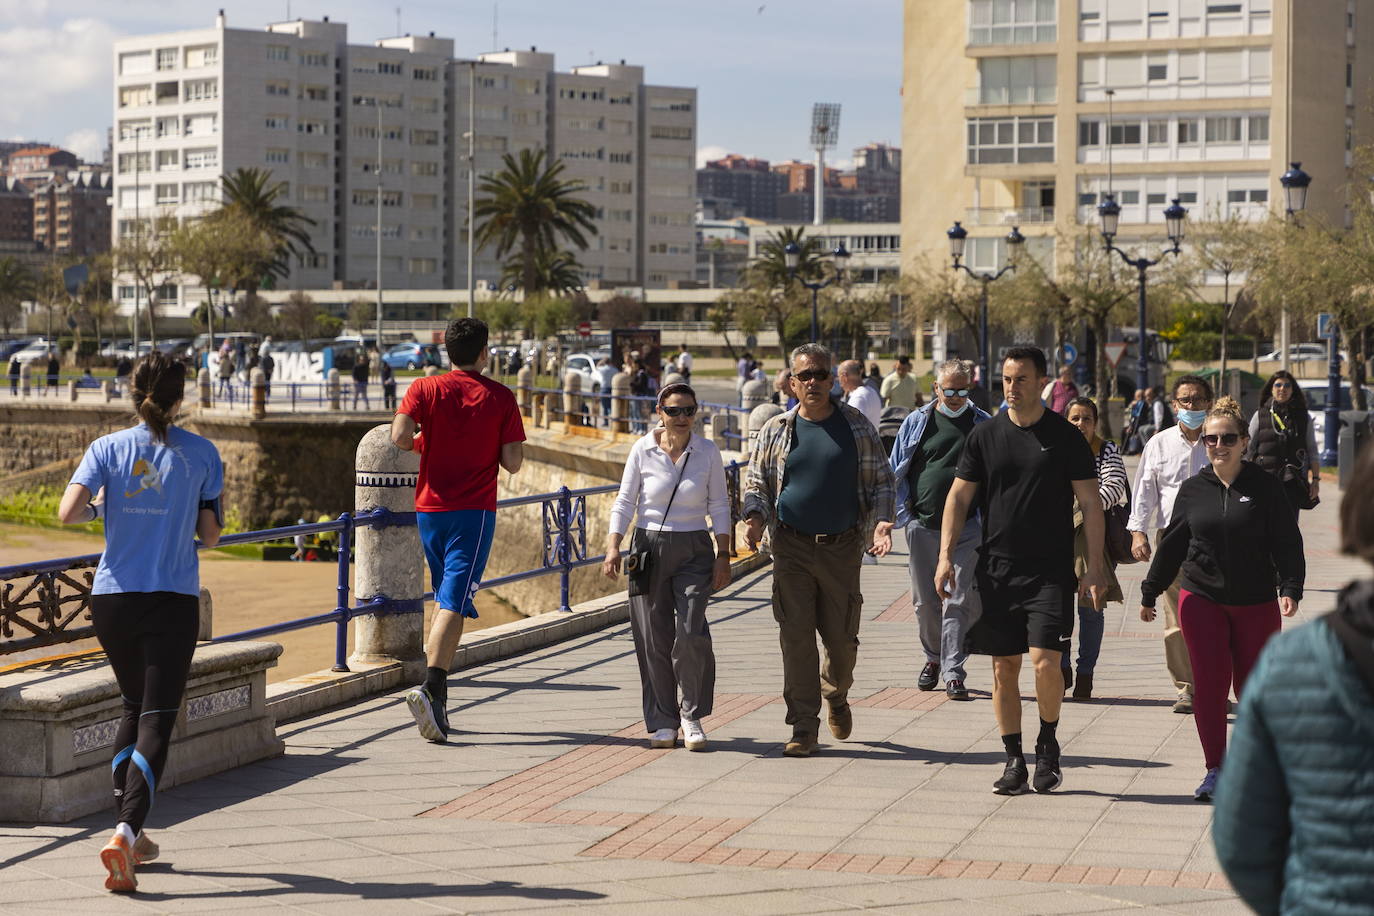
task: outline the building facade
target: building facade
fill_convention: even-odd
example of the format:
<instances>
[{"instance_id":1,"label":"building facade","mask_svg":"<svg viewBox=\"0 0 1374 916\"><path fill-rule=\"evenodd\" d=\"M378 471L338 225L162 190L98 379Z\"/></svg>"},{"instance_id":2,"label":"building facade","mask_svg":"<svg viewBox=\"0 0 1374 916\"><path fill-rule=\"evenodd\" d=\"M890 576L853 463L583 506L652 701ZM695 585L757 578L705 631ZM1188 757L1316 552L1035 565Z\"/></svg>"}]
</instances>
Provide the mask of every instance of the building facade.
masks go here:
<instances>
[{"instance_id":1,"label":"building facade","mask_svg":"<svg viewBox=\"0 0 1374 916\"><path fill-rule=\"evenodd\" d=\"M10 177L23 179L35 173L63 169L76 169L80 162L74 153L52 146L38 146L19 149L10 155L8 170Z\"/></svg>"},{"instance_id":2,"label":"building facade","mask_svg":"<svg viewBox=\"0 0 1374 916\"><path fill-rule=\"evenodd\" d=\"M945 231L957 219L969 230L968 260L977 268L990 268L1004 259L1004 235L1014 223L1029 237L1062 237L1097 223L1095 207L1109 190L1122 207L1119 245L1154 244L1164 232L1163 209L1176 197L1195 220L1239 214L1256 219L1283 209L1279 177L1295 159L1315 178L1307 208L1340 225L1353 147L1369 138L1365 94L1372 78L1368 49L1374 48L1374 12L1350 0L970 0L906 0L902 146L908 151L902 193L903 269L924 258L938 264L949 260Z\"/></svg>"},{"instance_id":3,"label":"building facade","mask_svg":"<svg viewBox=\"0 0 1374 916\"><path fill-rule=\"evenodd\" d=\"M108 251L111 243L111 176L102 172L87 171L75 172L60 169L48 174L41 182L32 185L33 238L47 250L61 256L82 257Z\"/></svg>"},{"instance_id":4,"label":"building facade","mask_svg":"<svg viewBox=\"0 0 1374 916\"><path fill-rule=\"evenodd\" d=\"M501 51L469 60L454 58L454 41L429 34L350 45L345 24L302 20L272 24L261 30L229 28L221 14L213 28L123 39L114 45L114 235L117 240L154 216L194 217L220 205L219 177L243 168L265 169L285 185L284 201L311 218L314 253L294 265L282 288L421 289L467 286L467 171L474 166L478 180L499 170L503 154L541 148L586 185L585 197L597 207L596 232L587 251L575 252L587 283L663 287L692 278L694 266L695 89L647 85L641 67L597 64L559 74L549 53ZM193 282L170 286L165 312L185 316L206 296ZM479 250L472 268L476 285L495 289L502 270L492 251ZM118 298L131 309L135 290L123 282ZM470 116L474 122L472 163L468 157Z\"/></svg>"}]
</instances>

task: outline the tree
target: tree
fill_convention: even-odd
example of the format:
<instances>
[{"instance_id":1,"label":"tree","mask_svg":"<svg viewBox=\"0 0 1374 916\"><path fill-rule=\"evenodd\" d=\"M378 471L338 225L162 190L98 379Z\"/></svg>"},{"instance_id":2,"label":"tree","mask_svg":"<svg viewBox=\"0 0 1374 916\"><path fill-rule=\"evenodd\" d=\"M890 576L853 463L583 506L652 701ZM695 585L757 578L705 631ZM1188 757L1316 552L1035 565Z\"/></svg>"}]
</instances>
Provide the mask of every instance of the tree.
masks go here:
<instances>
[{"instance_id":1,"label":"tree","mask_svg":"<svg viewBox=\"0 0 1374 916\"><path fill-rule=\"evenodd\" d=\"M320 309L309 295L300 291L292 291L278 313L277 320L282 328L302 341L306 341L318 334Z\"/></svg>"},{"instance_id":2,"label":"tree","mask_svg":"<svg viewBox=\"0 0 1374 916\"><path fill-rule=\"evenodd\" d=\"M475 312L488 326L491 330L496 332L500 343L504 344L509 333L520 326L522 309L521 304L505 297L495 297L476 304ZM466 317L466 303L461 306L456 306L452 317Z\"/></svg>"},{"instance_id":3,"label":"tree","mask_svg":"<svg viewBox=\"0 0 1374 916\"><path fill-rule=\"evenodd\" d=\"M547 292L559 295L570 295L582 289L583 283L580 264L571 253L560 250L538 250L534 259L534 284L530 289L540 292ZM511 259L504 264L499 282L502 289L523 288L526 275L526 267L522 259Z\"/></svg>"},{"instance_id":4,"label":"tree","mask_svg":"<svg viewBox=\"0 0 1374 916\"><path fill-rule=\"evenodd\" d=\"M199 219L183 221L172 233L170 242L182 273L198 277L209 298L213 298L213 293L224 294L224 290L250 286L258 275L259 265L272 256L273 246L269 237L239 209L220 208ZM198 326L211 327L211 302L207 301L204 308L193 317Z\"/></svg>"},{"instance_id":5,"label":"tree","mask_svg":"<svg viewBox=\"0 0 1374 916\"><path fill-rule=\"evenodd\" d=\"M250 295L256 293L263 280L270 276L284 278L289 275L293 259L299 263L306 254L315 255L309 229L316 223L299 209L282 203L287 187L284 182L274 181L270 170L255 168L240 168L231 174L221 176L223 209L236 212L258 231L266 235L269 245L268 253L245 267L246 274L241 285Z\"/></svg>"},{"instance_id":6,"label":"tree","mask_svg":"<svg viewBox=\"0 0 1374 916\"><path fill-rule=\"evenodd\" d=\"M532 320L536 336L540 338L552 337L569 326L571 318L571 306L567 299L549 296L537 296L524 301L525 312Z\"/></svg>"},{"instance_id":7,"label":"tree","mask_svg":"<svg viewBox=\"0 0 1374 916\"><path fill-rule=\"evenodd\" d=\"M617 294L598 304L596 308L597 320L604 329L637 327L643 322L645 315L645 302L633 297Z\"/></svg>"},{"instance_id":8,"label":"tree","mask_svg":"<svg viewBox=\"0 0 1374 916\"><path fill-rule=\"evenodd\" d=\"M1212 211L1207 220L1195 224L1189 232L1187 254L1175 272L1175 281L1199 300L1204 299L1202 287L1209 275L1221 274L1223 281L1223 301L1220 311L1220 378L1225 379L1228 355L1227 349L1229 329L1239 306L1250 299L1244 284L1258 263L1258 259L1266 247L1262 242L1263 232L1255 223L1234 211L1223 218L1219 212ZM1235 297L1231 293L1233 276L1238 282Z\"/></svg>"},{"instance_id":9,"label":"tree","mask_svg":"<svg viewBox=\"0 0 1374 916\"><path fill-rule=\"evenodd\" d=\"M809 291L793 281L793 272L787 268L785 248L794 243L800 250L796 277L815 281L824 274L821 259L823 245L818 237L806 237L805 229L788 227L773 235L758 247L758 256L745 270L742 277L742 285L747 294L734 297L735 308L738 313L752 313L756 325L768 324L775 328L779 338L780 355L785 362L788 353L789 323L795 331L795 315L809 312L811 301Z\"/></svg>"},{"instance_id":10,"label":"tree","mask_svg":"<svg viewBox=\"0 0 1374 916\"><path fill-rule=\"evenodd\" d=\"M377 312L377 302L358 297L350 302L347 309L347 323L349 327L355 330L361 335L369 327L375 327Z\"/></svg>"},{"instance_id":11,"label":"tree","mask_svg":"<svg viewBox=\"0 0 1374 916\"><path fill-rule=\"evenodd\" d=\"M980 288L964 275L931 262L928 258L921 258L898 282L897 287L902 299L904 321L919 333L926 320L939 319L950 326L967 333L972 345L970 352L976 353L980 339L981 313ZM991 316L989 324L997 324ZM984 380L985 386L989 386L989 380Z\"/></svg>"},{"instance_id":12,"label":"tree","mask_svg":"<svg viewBox=\"0 0 1374 916\"><path fill-rule=\"evenodd\" d=\"M502 171L482 179L478 191L482 195L474 207L474 219L480 221L474 240L479 247L492 246L497 257L504 259L514 251L513 262L518 265L519 286L528 296L545 290L540 278L540 255L551 259L564 239L581 251L588 247L587 237L596 233L594 206L577 196L587 188L581 181L563 179L564 164L558 161L546 162L545 150L522 149L517 156L504 154Z\"/></svg>"},{"instance_id":13,"label":"tree","mask_svg":"<svg viewBox=\"0 0 1374 916\"><path fill-rule=\"evenodd\" d=\"M5 335L9 335L13 326L18 323L22 315L22 303L34 295L34 278L31 271L23 264L12 256L0 257L0 325Z\"/></svg>"},{"instance_id":14,"label":"tree","mask_svg":"<svg viewBox=\"0 0 1374 916\"><path fill-rule=\"evenodd\" d=\"M263 334L270 334L274 328L274 318L267 302L255 293L251 293L235 305L233 319L240 332Z\"/></svg>"},{"instance_id":15,"label":"tree","mask_svg":"<svg viewBox=\"0 0 1374 916\"><path fill-rule=\"evenodd\" d=\"M822 292L821 310L821 321L823 329L832 336L850 341L850 359L859 359L868 338L868 323L881 320L890 314L890 301L893 291L885 285L874 289L854 291L847 284L828 288Z\"/></svg>"},{"instance_id":16,"label":"tree","mask_svg":"<svg viewBox=\"0 0 1374 916\"><path fill-rule=\"evenodd\" d=\"M114 302L108 298L100 298L88 298L84 305L86 315L91 320L98 349L103 337L104 329L113 327L118 312Z\"/></svg>"},{"instance_id":17,"label":"tree","mask_svg":"<svg viewBox=\"0 0 1374 916\"><path fill-rule=\"evenodd\" d=\"M149 340L156 342L157 291L161 286L173 280L179 273L179 257L173 240L177 222L173 217L159 216L121 237L120 241L112 250L113 259L120 272L129 275L134 281L146 315Z\"/></svg>"}]
</instances>

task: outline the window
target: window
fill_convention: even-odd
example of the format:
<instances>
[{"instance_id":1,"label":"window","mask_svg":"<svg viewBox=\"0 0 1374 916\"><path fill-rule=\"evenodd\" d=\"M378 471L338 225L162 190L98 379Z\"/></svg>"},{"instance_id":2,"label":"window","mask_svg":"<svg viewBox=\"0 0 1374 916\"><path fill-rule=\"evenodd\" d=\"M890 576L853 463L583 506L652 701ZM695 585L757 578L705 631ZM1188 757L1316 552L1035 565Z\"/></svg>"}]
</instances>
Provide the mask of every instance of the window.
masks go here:
<instances>
[{"instance_id":1,"label":"window","mask_svg":"<svg viewBox=\"0 0 1374 916\"><path fill-rule=\"evenodd\" d=\"M662 185L654 185L651 189L651 194L662 197L692 197L695 193L695 188L691 186L672 184L666 184Z\"/></svg>"},{"instance_id":2,"label":"window","mask_svg":"<svg viewBox=\"0 0 1374 916\"><path fill-rule=\"evenodd\" d=\"M1209 50L1206 55L1205 63L1206 71L1206 78L1209 83L1239 83L1243 78L1243 65L1245 52L1241 50Z\"/></svg>"},{"instance_id":3,"label":"window","mask_svg":"<svg viewBox=\"0 0 1374 916\"><path fill-rule=\"evenodd\" d=\"M218 62L218 45L205 45L194 47L188 47L185 52L185 65L187 69L215 66Z\"/></svg>"},{"instance_id":4,"label":"window","mask_svg":"<svg viewBox=\"0 0 1374 916\"><path fill-rule=\"evenodd\" d=\"M121 87L119 91L119 108L149 106L152 102L152 85L144 84L145 85Z\"/></svg>"},{"instance_id":5,"label":"window","mask_svg":"<svg viewBox=\"0 0 1374 916\"><path fill-rule=\"evenodd\" d=\"M413 111L420 113L432 114L439 112L439 104L438 99L432 98L412 98L411 107Z\"/></svg>"},{"instance_id":6,"label":"window","mask_svg":"<svg viewBox=\"0 0 1374 916\"><path fill-rule=\"evenodd\" d=\"M475 114L478 119L488 120L505 121L507 118L507 110L506 106L496 105L484 105L480 104L476 106Z\"/></svg>"},{"instance_id":7,"label":"window","mask_svg":"<svg viewBox=\"0 0 1374 916\"><path fill-rule=\"evenodd\" d=\"M1140 122L1117 122L1112 124L1110 131L1110 142L1114 145L1136 146L1140 144L1142 135Z\"/></svg>"},{"instance_id":8,"label":"window","mask_svg":"<svg viewBox=\"0 0 1374 916\"><path fill-rule=\"evenodd\" d=\"M1167 62L1151 62L1147 64L1147 81L1166 81L1168 78L1168 67Z\"/></svg>"},{"instance_id":9,"label":"window","mask_svg":"<svg viewBox=\"0 0 1374 916\"><path fill-rule=\"evenodd\" d=\"M141 137L147 137L151 126L151 122L146 120L128 120L119 122L119 140L133 140L136 136Z\"/></svg>"},{"instance_id":10,"label":"window","mask_svg":"<svg viewBox=\"0 0 1374 916\"><path fill-rule=\"evenodd\" d=\"M651 97L649 101L649 106L651 110L658 111L667 111L690 112L694 109L691 101L685 99L665 98L655 98Z\"/></svg>"},{"instance_id":11,"label":"window","mask_svg":"<svg viewBox=\"0 0 1374 916\"><path fill-rule=\"evenodd\" d=\"M1147 142L1151 145L1167 145L1169 142L1169 121L1160 119L1153 119L1147 122Z\"/></svg>"},{"instance_id":12,"label":"window","mask_svg":"<svg viewBox=\"0 0 1374 916\"><path fill-rule=\"evenodd\" d=\"M536 95L542 94L542 84L540 80L532 79L516 78L514 81L514 88L516 92L521 94Z\"/></svg>"},{"instance_id":13,"label":"window","mask_svg":"<svg viewBox=\"0 0 1374 916\"><path fill-rule=\"evenodd\" d=\"M631 164L633 160L633 154L629 152L611 152L608 157L609 162L613 164Z\"/></svg>"},{"instance_id":14,"label":"window","mask_svg":"<svg viewBox=\"0 0 1374 916\"><path fill-rule=\"evenodd\" d=\"M324 135L329 133L328 123L316 120L299 120L297 126L298 133L317 135Z\"/></svg>"},{"instance_id":15,"label":"window","mask_svg":"<svg viewBox=\"0 0 1374 916\"><path fill-rule=\"evenodd\" d=\"M403 67L401 63L397 62L379 62L377 65L377 73L385 75L402 75Z\"/></svg>"},{"instance_id":16,"label":"window","mask_svg":"<svg viewBox=\"0 0 1374 916\"><path fill-rule=\"evenodd\" d=\"M301 90L301 97L307 100L314 101L329 101L329 92L326 86L304 86Z\"/></svg>"},{"instance_id":17,"label":"window","mask_svg":"<svg viewBox=\"0 0 1374 916\"><path fill-rule=\"evenodd\" d=\"M328 188L323 186L307 186L300 187L300 199L304 202L325 202L329 200Z\"/></svg>"},{"instance_id":18,"label":"window","mask_svg":"<svg viewBox=\"0 0 1374 916\"><path fill-rule=\"evenodd\" d=\"M264 121L264 125L267 130L285 130L289 129L289 120L287 116L283 115L266 115Z\"/></svg>"},{"instance_id":19,"label":"window","mask_svg":"<svg viewBox=\"0 0 1374 916\"><path fill-rule=\"evenodd\" d=\"M1168 197L1167 193L1161 192L1154 192L1146 194L1146 201L1147 205L1162 205L1167 203Z\"/></svg>"},{"instance_id":20,"label":"window","mask_svg":"<svg viewBox=\"0 0 1374 916\"><path fill-rule=\"evenodd\" d=\"M970 119L967 124L968 163L975 164L1052 162L1054 158L1054 118L1017 117L996 119Z\"/></svg>"},{"instance_id":21,"label":"window","mask_svg":"<svg viewBox=\"0 0 1374 916\"><path fill-rule=\"evenodd\" d=\"M412 68L412 79L423 81L436 81L438 77L438 72L436 68L418 67Z\"/></svg>"},{"instance_id":22,"label":"window","mask_svg":"<svg viewBox=\"0 0 1374 916\"><path fill-rule=\"evenodd\" d=\"M218 150L214 148L202 148L200 149L189 149L185 151L185 168L189 170L218 168Z\"/></svg>"},{"instance_id":23,"label":"window","mask_svg":"<svg viewBox=\"0 0 1374 916\"><path fill-rule=\"evenodd\" d=\"M436 272L437 268L437 260L433 258L409 258L408 271L412 274L432 274Z\"/></svg>"},{"instance_id":24,"label":"window","mask_svg":"<svg viewBox=\"0 0 1374 916\"><path fill-rule=\"evenodd\" d=\"M660 125L651 125L649 133L651 139L689 140L693 139L693 128L687 127Z\"/></svg>"},{"instance_id":25,"label":"window","mask_svg":"<svg viewBox=\"0 0 1374 916\"><path fill-rule=\"evenodd\" d=\"M690 219L687 213L662 213L651 213L648 220L651 225L662 226L686 226L690 224Z\"/></svg>"},{"instance_id":26,"label":"window","mask_svg":"<svg viewBox=\"0 0 1374 916\"><path fill-rule=\"evenodd\" d=\"M655 154L649 156L648 163L651 168L658 169L673 169L692 168L695 164L692 156L676 156Z\"/></svg>"},{"instance_id":27,"label":"window","mask_svg":"<svg viewBox=\"0 0 1374 916\"><path fill-rule=\"evenodd\" d=\"M156 69L160 71L172 70L177 68L178 52L177 48L167 48L165 49L158 49L156 59Z\"/></svg>"},{"instance_id":28,"label":"window","mask_svg":"<svg viewBox=\"0 0 1374 916\"><path fill-rule=\"evenodd\" d=\"M121 75L132 75L149 73L153 71L154 65L152 51L139 51L121 54L119 58L119 71Z\"/></svg>"},{"instance_id":29,"label":"window","mask_svg":"<svg viewBox=\"0 0 1374 916\"><path fill-rule=\"evenodd\" d=\"M1242 3L1210 3L1207 7L1207 14L1210 16L1221 15L1240 14L1242 11Z\"/></svg>"},{"instance_id":30,"label":"window","mask_svg":"<svg viewBox=\"0 0 1374 916\"><path fill-rule=\"evenodd\" d=\"M329 55L324 52L303 52L301 55L301 63L306 66L319 67L324 67L329 66Z\"/></svg>"},{"instance_id":31,"label":"window","mask_svg":"<svg viewBox=\"0 0 1374 916\"><path fill-rule=\"evenodd\" d=\"M541 126L543 118L543 113L537 110L517 109L511 112L511 124L519 126Z\"/></svg>"},{"instance_id":32,"label":"window","mask_svg":"<svg viewBox=\"0 0 1374 916\"><path fill-rule=\"evenodd\" d=\"M477 86L482 89L497 90L503 90L507 89L507 77L504 75L479 75L476 79Z\"/></svg>"},{"instance_id":33,"label":"window","mask_svg":"<svg viewBox=\"0 0 1374 916\"><path fill-rule=\"evenodd\" d=\"M375 207L377 202L376 191L356 190L352 192L351 200L354 205L360 206Z\"/></svg>"},{"instance_id":34,"label":"window","mask_svg":"<svg viewBox=\"0 0 1374 916\"><path fill-rule=\"evenodd\" d=\"M1205 139L1207 143L1240 143L1242 139L1242 118L1230 116L1206 117L1205 122Z\"/></svg>"},{"instance_id":35,"label":"window","mask_svg":"<svg viewBox=\"0 0 1374 916\"><path fill-rule=\"evenodd\" d=\"M1050 42L1057 40L1055 0L971 0L969 7L969 45Z\"/></svg>"},{"instance_id":36,"label":"window","mask_svg":"<svg viewBox=\"0 0 1374 916\"><path fill-rule=\"evenodd\" d=\"M411 145L438 145L438 132L431 130L411 130Z\"/></svg>"},{"instance_id":37,"label":"window","mask_svg":"<svg viewBox=\"0 0 1374 916\"><path fill-rule=\"evenodd\" d=\"M286 164L290 162L290 154L289 150L280 148L268 148L265 153L265 161L274 164Z\"/></svg>"},{"instance_id":38,"label":"window","mask_svg":"<svg viewBox=\"0 0 1374 916\"><path fill-rule=\"evenodd\" d=\"M218 116L214 114L187 115L183 122L184 136L209 136L217 133L217 124Z\"/></svg>"},{"instance_id":39,"label":"window","mask_svg":"<svg viewBox=\"0 0 1374 916\"><path fill-rule=\"evenodd\" d=\"M633 182L629 180L618 181L613 180L609 182L608 189L610 193L621 194L629 194L633 193Z\"/></svg>"},{"instance_id":40,"label":"window","mask_svg":"<svg viewBox=\"0 0 1374 916\"><path fill-rule=\"evenodd\" d=\"M151 171L151 153L146 151L135 153L120 153L118 159L118 173L123 174Z\"/></svg>"},{"instance_id":41,"label":"window","mask_svg":"<svg viewBox=\"0 0 1374 916\"><path fill-rule=\"evenodd\" d=\"M1080 147L1095 147L1101 144L1101 121L1079 121L1079 138L1078 143Z\"/></svg>"},{"instance_id":42,"label":"window","mask_svg":"<svg viewBox=\"0 0 1374 916\"><path fill-rule=\"evenodd\" d=\"M605 212L607 217L611 222L633 222L634 218L634 211L631 209L611 209Z\"/></svg>"},{"instance_id":43,"label":"window","mask_svg":"<svg viewBox=\"0 0 1374 916\"><path fill-rule=\"evenodd\" d=\"M1270 115L1253 115L1248 118L1248 142L1253 143L1269 143Z\"/></svg>"},{"instance_id":44,"label":"window","mask_svg":"<svg viewBox=\"0 0 1374 916\"><path fill-rule=\"evenodd\" d=\"M1178 59L1179 82L1197 81L1200 77L1200 57L1198 52L1179 52Z\"/></svg>"},{"instance_id":45,"label":"window","mask_svg":"<svg viewBox=\"0 0 1374 916\"><path fill-rule=\"evenodd\" d=\"M215 182L195 182L184 185L184 198L186 202L197 202L213 200L217 198L218 186Z\"/></svg>"},{"instance_id":46,"label":"window","mask_svg":"<svg viewBox=\"0 0 1374 916\"><path fill-rule=\"evenodd\" d=\"M382 193L382 198L381 202L383 207L399 207L403 205L403 194L399 191L388 191L384 190Z\"/></svg>"},{"instance_id":47,"label":"window","mask_svg":"<svg viewBox=\"0 0 1374 916\"><path fill-rule=\"evenodd\" d=\"M415 210L432 210L437 208L438 202L438 198L436 194L412 194L412 205Z\"/></svg>"},{"instance_id":48,"label":"window","mask_svg":"<svg viewBox=\"0 0 1374 916\"><path fill-rule=\"evenodd\" d=\"M218 98L218 81L214 79L201 79L199 80L187 80L184 84L184 102L210 100Z\"/></svg>"},{"instance_id":49,"label":"window","mask_svg":"<svg viewBox=\"0 0 1374 916\"><path fill-rule=\"evenodd\" d=\"M270 96L278 96L289 97L291 93L289 83L282 81L275 81L266 83L266 94Z\"/></svg>"},{"instance_id":50,"label":"window","mask_svg":"<svg viewBox=\"0 0 1374 916\"><path fill-rule=\"evenodd\" d=\"M367 140L367 139L374 140L378 138L377 126L362 124L353 126L352 133L355 138Z\"/></svg>"},{"instance_id":51,"label":"window","mask_svg":"<svg viewBox=\"0 0 1374 916\"><path fill-rule=\"evenodd\" d=\"M562 127L567 130L598 131L604 129L604 120L600 118L590 117L574 117L562 119Z\"/></svg>"},{"instance_id":52,"label":"window","mask_svg":"<svg viewBox=\"0 0 1374 916\"><path fill-rule=\"evenodd\" d=\"M319 169L329 167L329 157L327 153L307 152L302 152L299 157L299 164L305 168L314 168Z\"/></svg>"},{"instance_id":53,"label":"window","mask_svg":"<svg viewBox=\"0 0 1374 916\"><path fill-rule=\"evenodd\" d=\"M267 60L272 61L285 62L290 60L290 51L289 46L273 44L266 45L266 54Z\"/></svg>"},{"instance_id":54,"label":"window","mask_svg":"<svg viewBox=\"0 0 1374 916\"><path fill-rule=\"evenodd\" d=\"M1251 82L1268 82L1271 78L1271 50L1267 48L1253 49L1249 51L1250 78Z\"/></svg>"},{"instance_id":55,"label":"window","mask_svg":"<svg viewBox=\"0 0 1374 916\"><path fill-rule=\"evenodd\" d=\"M158 150L156 159L158 171L165 171L178 169L179 164L179 151L175 150Z\"/></svg>"},{"instance_id":56,"label":"window","mask_svg":"<svg viewBox=\"0 0 1374 916\"><path fill-rule=\"evenodd\" d=\"M1185 145L1195 145L1199 143L1200 134L1199 129L1199 122L1193 118L1186 120L1180 120L1177 125L1177 141L1180 146Z\"/></svg>"},{"instance_id":57,"label":"window","mask_svg":"<svg viewBox=\"0 0 1374 916\"><path fill-rule=\"evenodd\" d=\"M502 136L479 136L475 140L474 145L477 152L486 152L503 153L507 151L508 145L507 138Z\"/></svg>"},{"instance_id":58,"label":"window","mask_svg":"<svg viewBox=\"0 0 1374 916\"><path fill-rule=\"evenodd\" d=\"M433 177L439 175L439 164L436 162L427 162L417 161L411 163L411 175L419 177Z\"/></svg>"},{"instance_id":59,"label":"window","mask_svg":"<svg viewBox=\"0 0 1374 916\"><path fill-rule=\"evenodd\" d=\"M1037 57L985 58L979 60L979 104L989 104L1048 103L1056 100L1056 87L1055 58L1051 56Z\"/></svg>"},{"instance_id":60,"label":"window","mask_svg":"<svg viewBox=\"0 0 1374 916\"><path fill-rule=\"evenodd\" d=\"M169 137L174 137L179 134L180 120L177 116L163 116L156 119L156 126L155 133L158 138Z\"/></svg>"}]
</instances>

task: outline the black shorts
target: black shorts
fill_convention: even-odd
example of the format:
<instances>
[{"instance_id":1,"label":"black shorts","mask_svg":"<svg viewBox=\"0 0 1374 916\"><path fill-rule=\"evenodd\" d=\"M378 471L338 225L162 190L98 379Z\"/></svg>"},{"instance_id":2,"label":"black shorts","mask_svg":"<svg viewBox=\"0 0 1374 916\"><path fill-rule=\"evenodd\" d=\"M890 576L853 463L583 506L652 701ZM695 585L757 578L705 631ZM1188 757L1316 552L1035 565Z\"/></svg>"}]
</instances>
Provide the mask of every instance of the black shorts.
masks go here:
<instances>
[{"instance_id":1,"label":"black shorts","mask_svg":"<svg viewBox=\"0 0 1374 916\"><path fill-rule=\"evenodd\" d=\"M999 656L1021 655L1031 647L1061 652L1067 651L1074 624L1074 599L1078 585L1070 569L1056 575L1047 571L1043 563L1018 562L995 556L980 557L975 576L983 613L967 634L965 648L972 654Z\"/></svg>"}]
</instances>

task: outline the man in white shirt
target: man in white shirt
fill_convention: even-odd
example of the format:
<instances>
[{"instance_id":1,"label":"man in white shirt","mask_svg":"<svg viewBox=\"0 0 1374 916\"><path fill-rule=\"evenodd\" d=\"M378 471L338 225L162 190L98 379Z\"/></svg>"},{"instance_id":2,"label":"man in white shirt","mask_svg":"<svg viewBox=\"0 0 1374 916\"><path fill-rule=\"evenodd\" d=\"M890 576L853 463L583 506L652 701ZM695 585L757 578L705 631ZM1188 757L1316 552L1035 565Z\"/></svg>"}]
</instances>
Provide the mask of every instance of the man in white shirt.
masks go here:
<instances>
[{"instance_id":1,"label":"man in white shirt","mask_svg":"<svg viewBox=\"0 0 1374 916\"><path fill-rule=\"evenodd\" d=\"M882 409L881 397L863 382L863 364L856 360L848 360L841 363L838 370L839 382L843 392L843 399L846 404L862 412L876 430L880 424Z\"/></svg>"},{"instance_id":2,"label":"man in white shirt","mask_svg":"<svg viewBox=\"0 0 1374 916\"><path fill-rule=\"evenodd\" d=\"M1151 554L1148 532L1155 517L1156 544L1170 521L1175 498L1182 483L1209 464L1206 451L1200 440L1203 422L1213 400L1213 392L1208 381L1193 375L1184 375L1174 383L1173 410L1178 421L1176 426L1155 434L1145 443L1135 481L1131 514L1127 527L1132 535L1132 554L1141 562L1149 561ZM1177 605L1180 588L1177 578L1158 600L1163 606L1166 664L1179 694L1173 711L1184 714L1192 713L1193 676L1186 644L1179 624Z\"/></svg>"},{"instance_id":3,"label":"man in white shirt","mask_svg":"<svg viewBox=\"0 0 1374 916\"><path fill-rule=\"evenodd\" d=\"M690 382L691 375L693 364L693 359L685 342L680 346L680 351L676 358L676 365L678 373L683 376L685 381Z\"/></svg>"}]
</instances>

